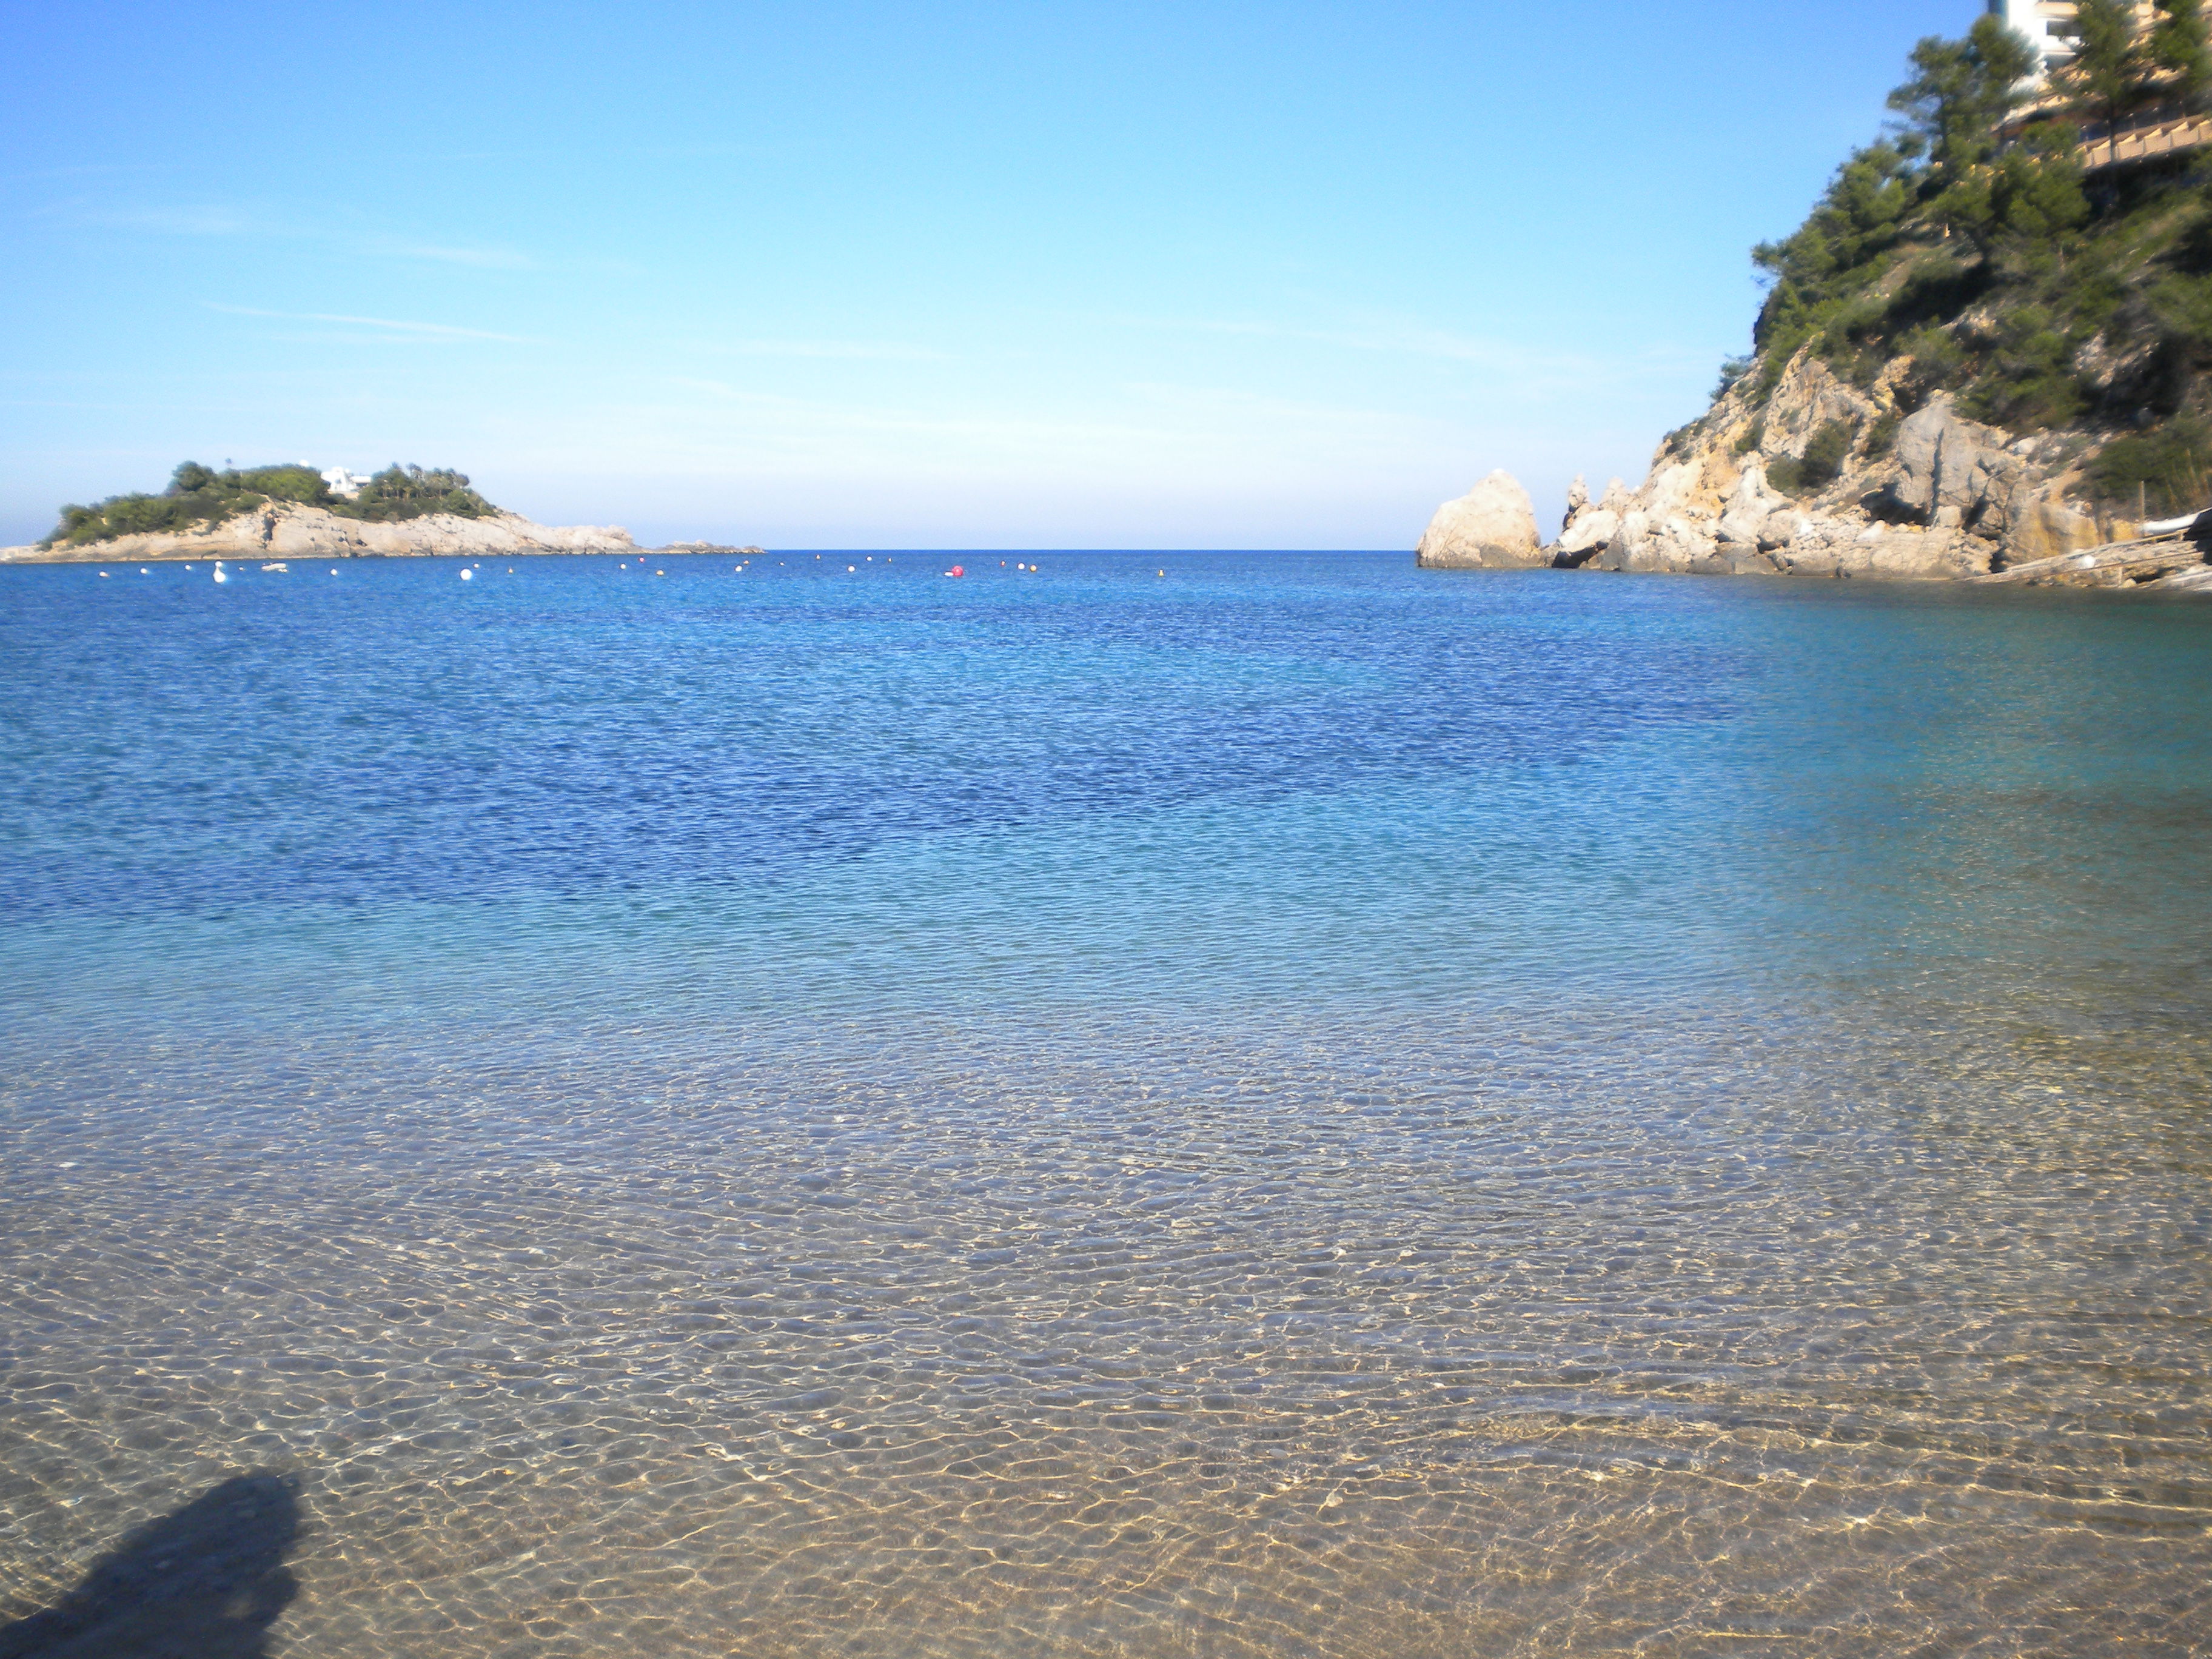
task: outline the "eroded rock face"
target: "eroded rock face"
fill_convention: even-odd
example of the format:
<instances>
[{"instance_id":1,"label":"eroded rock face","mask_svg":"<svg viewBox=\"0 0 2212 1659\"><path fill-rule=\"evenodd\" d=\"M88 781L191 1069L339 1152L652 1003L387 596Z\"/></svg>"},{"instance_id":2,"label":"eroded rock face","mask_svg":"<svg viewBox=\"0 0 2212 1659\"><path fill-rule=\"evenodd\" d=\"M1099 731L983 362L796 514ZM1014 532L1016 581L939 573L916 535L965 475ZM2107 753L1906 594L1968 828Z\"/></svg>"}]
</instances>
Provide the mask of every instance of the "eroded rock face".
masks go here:
<instances>
[{"instance_id":1,"label":"eroded rock face","mask_svg":"<svg viewBox=\"0 0 2212 1659\"><path fill-rule=\"evenodd\" d=\"M2010 566L2075 552L2100 544L2109 539L2092 516L2047 495L2033 496L2027 509L2011 523L2005 547L2005 562Z\"/></svg>"},{"instance_id":2,"label":"eroded rock face","mask_svg":"<svg viewBox=\"0 0 2212 1659\"><path fill-rule=\"evenodd\" d=\"M1934 528L1972 530L1991 539L2000 539L2027 507L2027 472L2023 459L2008 452L2007 434L1959 416L1948 398L1938 398L1900 423L1895 442L1897 476L1888 487L1891 500Z\"/></svg>"},{"instance_id":3,"label":"eroded rock face","mask_svg":"<svg viewBox=\"0 0 2212 1659\"><path fill-rule=\"evenodd\" d=\"M1954 580L1989 572L1996 550L1995 544L1951 529L1933 530L1875 523L1863 526L1831 518L1808 518L1791 538L1771 555L1778 569L1787 574L1886 580Z\"/></svg>"},{"instance_id":4,"label":"eroded rock face","mask_svg":"<svg viewBox=\"0 0 2212 1659\"><path fill-rule=\"evenodd\" d=\"M1944 397L1906 415L1897 401L1910 380L1911 359L1897 359L1866 389L1842 381L1806 349L1788 366L1763 399L1750 379L1725 392L1703 418L1662 445L1642 487L1632 492L1616 478L1595 505L1578 478L1560 540L1545 552L1558 566L1601 571L1797 575L1896 580L1954 580L2098 544L2132 532L2132 525L2100 520L2064 499L2084 447L2080 437L2021 438L1963 416ZM1793 498L1773 485L1771 468L1784 457L1800 461L1814 435L1838 422L1851 434L1838 476Z\"/></svg>"},{"instance_id":5,"label":"eroded rock face","mask_svg":"<svg viewBox=\"0 0 2212 1659\"><path fill-rule=\"evenodd\" d=\"M2139 339L2116 349L2102 331L2076 349L2070 365L2086 385L2109 405L2148 404L2172 392L2176 365L2165 344L2159 338Z\"/></svg>"},{"instance_id":6,"label":"eroded rock face","mask_svg":"<svg viewBox=\"0 0 2212 1659\"><path fill-rule=\"evenodd\" d=\"M1553 564L1562 568L1577 568L1607 550L1621 532L1623 521L1635 503L1625 483L1617 477L1610 480L1601 500L1593 505L1583 479L1578 476L1569 493L1567 518L1559 542L1551 550Z\"/></svg>"},{"instance_id":7,"label":"eroded rock face","mask_svg":"<svg viewBox=\"0 0 2212 1659\"><path fill-rule=\"evenodd\" d=\"M1620 529L1621 514L1601 507L1587 507L1574 515L1554 550L1571 562L1580 562L1579 556L1598 551L1609 545Z\"/></svg>"},{"instance_id":8,"label":"eroded rock face","mask_svg":"<svg viewBox=\"0 0 2212 1659\"><path fill-rule=\"evenodd\" d=\"M1801 520L1791 500L1768 486L1764 466L1755 460L1747 466L1719 521L1717 538L1720 543L1768 550L1789 542Z\"/></svg>"},{"instance_id":9,"label":"eroded rock face","mask_svg":"<svg viewBox=\"0 0 2212 1659\"><path fill-rule=\"evenodd\" d=\"M1764 460L1784 456L1802 457L1808 442L1824 426L1838 422L1863 432L1883 412L1876 398L1838 379L1827 365L1808 353L1801 353L1785 370L1764 410L1757 453Z\"/></svg>"},{"instance_id":10,"label":"eroded rock face","mask_svg":"<svg viewBox=\"0 0 2212 1659\"><path fill-rule=\"evenodd\" d=\"M1417 562L1425 568L1527 568L1540 567L1551 562L1542 549L1532 500L1510 472L1494 471L1466 495L1438 507L1417 547Z\"/></svg>"},{"instance_id":11,"label":"eroded rock face","mask_svg":"<svg viewBox=\"0 0 2212 1659\"><path fill-rule=\"evenodd\" d=\"M1563 534L1572 526L1576 519L1589 504L1590 500L1586 481L1583 475L1577 474L1568 489L1565 514L1562 524Z\"/></svg>"}]
</instances>

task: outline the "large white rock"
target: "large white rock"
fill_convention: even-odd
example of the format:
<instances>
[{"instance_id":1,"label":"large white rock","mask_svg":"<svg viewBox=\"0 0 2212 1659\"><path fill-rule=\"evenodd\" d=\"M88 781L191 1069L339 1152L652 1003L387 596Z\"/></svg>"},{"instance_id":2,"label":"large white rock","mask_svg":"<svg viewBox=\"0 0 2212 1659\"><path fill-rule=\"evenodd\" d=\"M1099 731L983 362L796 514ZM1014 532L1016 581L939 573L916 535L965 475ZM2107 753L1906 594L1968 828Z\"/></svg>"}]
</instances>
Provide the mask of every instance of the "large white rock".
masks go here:
<instances>
[{"instance_id":1,"label":"large white rock","mask_svg":"<svg viewBox=\"0 0 2212 1659\"><path fill-rule=\"evenodd\" d=\"M1772 489L1766 481L1764 466L1755 460L1747 465L1719 522L1719 541L1758 546L1763 544L1769 523L1777 514L1790 512L1793 504L1789 498ZM1778 539L1787 542L1790 535L1787 530Z\"/></svg>"},{"instance_id":2,"label":"large white rock","mask_svg":"<svg viewBox=\"0 0 2212 1659\"><path fill-rule=\"evenodd\" d=\"M1656 467L1643 493L1643 506L1656 520L1679 515L1694 501L1701 481L1702 467L1693 460Z\"/></svg>"},{"instance_id":3,"label":"large white rock","mask_svg":"<svg viewBox=\"0 0 2212 1659\"><path fill-rule=\"evenodd\" d=\"M2008 436L2001 430L1964 419L1956 413L1948 397L1940 395L1899 425L1893 447L1899 475L1890 489L1893 499L1905 507L1926 515L1927 523L1936 528L1967 528L1990 538L2007 533L2027 509L2024 462L2008 450Z\"/></svg>"},{"instance_id":4,"label":"large white rock","mask_svg":"<svg viewBox=\"0 0 2212 1659\"><path fill-rule=\"evenodd\" d=\"M1573 556L1609 545L1619 531L1622 515L1605 507L1586 507L1575 515L1554 550L1559 555Z\"/></svg>"},{"instance_id":5,"label":"large white rock","mask_svg":"<svg viewBox=\"0 0 2212 1659\"><path fill-rule=\"evenodd\" d=\"M1529 568L1547 565L1531 497L1512 474L1501 470L1492 472L1466 495L1444 504L1434 514L1417 548L1418 564L1428 568Z\"/></svg>"}]
</instances>

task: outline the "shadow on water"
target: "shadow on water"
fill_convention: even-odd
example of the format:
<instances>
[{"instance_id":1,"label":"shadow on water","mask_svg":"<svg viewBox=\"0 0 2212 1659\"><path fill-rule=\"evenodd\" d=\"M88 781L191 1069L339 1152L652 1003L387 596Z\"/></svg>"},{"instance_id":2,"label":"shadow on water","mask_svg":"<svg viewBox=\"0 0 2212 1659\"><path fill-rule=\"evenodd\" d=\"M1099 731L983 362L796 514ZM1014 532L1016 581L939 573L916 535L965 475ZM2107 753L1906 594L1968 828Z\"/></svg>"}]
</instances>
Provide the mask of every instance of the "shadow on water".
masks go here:
<instances>
[{"instance_id":1,"label":"shadow on water","mask_svg":"<svg viewBox=\"0 0 2212 1659\"><path fill-rule=\"evenodd\" d=\"M0 1628L0 1659L262 1659L273 1654L269 1628L296 1594L296 1582L283 1563L300 1531L300 1505L289 1478L260 1473L227 1480L183 1508L135 1530L92 1567L78 1587L60 1604Z\"/></svg>"}]
</instances>

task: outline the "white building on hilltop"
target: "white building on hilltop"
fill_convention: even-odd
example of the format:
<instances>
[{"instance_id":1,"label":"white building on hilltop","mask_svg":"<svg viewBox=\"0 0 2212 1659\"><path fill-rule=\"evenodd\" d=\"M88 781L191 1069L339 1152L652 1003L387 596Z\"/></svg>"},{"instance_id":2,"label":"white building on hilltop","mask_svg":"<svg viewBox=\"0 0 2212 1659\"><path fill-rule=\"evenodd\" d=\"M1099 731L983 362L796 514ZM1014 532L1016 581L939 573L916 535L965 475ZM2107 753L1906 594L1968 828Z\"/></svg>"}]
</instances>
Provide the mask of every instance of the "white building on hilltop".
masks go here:
<instances>
[{"instance_id":1,"label":"white building on hilltop","mask_svg":"<svg viewBox=\"0 0 2212 1659\"><path fill-rule=\"evenodd\" d=\"M2002 18L2013 29L2027 38L2038 51L2041 63L2033 80L2040 85L2051 71L2070 60L2075 49L2070 29L2076 9L2073 0L1985 0L1988 14ZM2138 27L2148 27L2153 20L2150 0L2136 0Z\"/></svg>"},{"instance_id":2,"label":"white building on hilltop","mask_svg":"<svg viewBox=\"0 0 2212 1659\"><path fill-rule=\"evenodd\" d=\"M369 479L367 475L356 474L342 466L324 471L320 475L331 495L345 499L356 498Z\"/></svg>"},{"instance_id":3,"label":"white building on hilltop","mask_svg":"<svg viewBox=\"0 0 2212 1659\"><path fill-rule=\"evenodd\" d=\"M2212 116L2187 106L2175 95L2179 88L2154 76L2145 105L2110 126L2094 122L2084 125L2082 161L2091 170L2167 156L2178 152L2212 148ZM2077 9L2072 0L1986 0L1986 10L2028 40L2038 53L2038 68L2019 88L2025 95L2024 106L2013 118L2014 131L2061 106L2063 88L2052 87L2051 76L2073 60L2079 47L2073 33ZM2154 0L2134 0L2133 9L2139 38L2159 21Z\"/></svg>"},{"instance_id":4,"label":"white building on hilltop","mask_svg":"<svg viewBox=\"0 0 2212 1659\"><path fill-rule=\"evenodd\" d=\"M2069 60L2075 50L2070 33L2052 32L2069 29L2075 9L2071 0L1987 0L1986 9L1990 15L2002 18L2014 31L2027 37L2038 52L2040 63L2033 80L2042 83L2051 70Z\"/></svg>"}]
</instances>

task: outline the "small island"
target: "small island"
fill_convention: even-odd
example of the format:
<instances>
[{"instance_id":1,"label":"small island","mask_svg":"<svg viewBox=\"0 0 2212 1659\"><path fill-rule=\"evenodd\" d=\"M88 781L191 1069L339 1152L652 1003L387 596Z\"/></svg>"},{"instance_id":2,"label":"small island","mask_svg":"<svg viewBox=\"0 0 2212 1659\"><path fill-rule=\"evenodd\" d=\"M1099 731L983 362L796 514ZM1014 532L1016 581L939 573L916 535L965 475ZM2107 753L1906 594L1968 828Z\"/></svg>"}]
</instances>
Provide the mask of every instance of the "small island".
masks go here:
<instances>
[{"instance_id":1,"label":"small island","mask_svg":"<svg viewBox=\"0 0 2212 1659\"><path fill-rule=\"evenodd\" d=\"M52 532L40 543L0 550L0 562L189 560L208 558L397 556L641 551L626 530L615 526L547 526L494 506L458 471L396 464L365 477L342 468L319 469L307 462L218 471L189 460L177 466L165 491L118 494L91 506L67 505Z\"/></svg>"}]
</instances>

